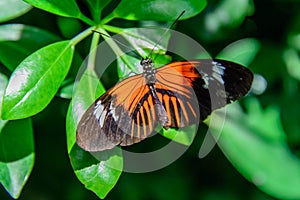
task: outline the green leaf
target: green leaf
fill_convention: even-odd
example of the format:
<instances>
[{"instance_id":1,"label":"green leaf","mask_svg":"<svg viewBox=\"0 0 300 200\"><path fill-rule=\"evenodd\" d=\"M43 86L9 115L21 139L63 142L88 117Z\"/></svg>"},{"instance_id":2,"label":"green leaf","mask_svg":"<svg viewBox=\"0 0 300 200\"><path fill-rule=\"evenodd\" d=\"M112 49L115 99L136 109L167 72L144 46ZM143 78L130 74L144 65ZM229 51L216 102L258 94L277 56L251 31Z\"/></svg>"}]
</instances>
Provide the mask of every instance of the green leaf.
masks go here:
<instances>
[{"instance_id":1,"label":"green leaf","mask_svg":"<svg viewBox=\"0 0 300 200\"><path fill-rule=\"evenodd\" d=\"M162 129L162 132L160 132L161 135L169 139L179 143L187 146L191 145L197 132L197 125L193 125L185 127L179 129L171 128L167 129L169 130Z\"/></svg>"},{"instance_id":2,"label":"green leaf","mask_svg":"<svg viewBox=\"0 0 300 200\"><path fill-rule=\"evenodd\" d=\"M120 34L131 44L133 49L137 51L141 57L145 58L145 57L149 56L150 53L165 54L167 49L168 43L171 36L170 32L166 34L165 35L166 29L154 28L130 28L128 29L124 29ZM151 52L152 50L153 48L153 52Z\"/></svg>"},{"instance_id":3,"label":"green leaf","mask_svg":"<svg viewBox=\"0 0 300 200\"><path fill-rule=\"evenodd\" d=\"M62 1L54 0L40 1L42 0L23 0L26 2L32 5L33 6L52 13L61 16L68 17L72 17L80 19L90 24L94 24L89 19L82 14L75 0Z\"/></svg>"},{"instance_id":4,"label":"green leaf","mask_svg":"<svg viewBox=\"0 0 300 200\"><path fill-rule=\"evenodd\" d=\"M246 107L249 113L245 115L237 103L227 106L227 119L224 125L222 133L218 140L218 144L223 152L229 160L242 175L257 186L261 190L279 199L300 199L300 159L290 151L286 141L286 136L281 125L279 114L279 110L271 106L265 110L262 109L259 103L255 98L246 100ZM214 127L211 127L212 132L214 135Z\"/></svg>"},{"instance_id":5,"label":"green leaf","mask_svg":"<svg viewBox=\"0 0 300 200\"><path fill-rule=\"evenodd\" d=\"M76 141L76 130L77 124L79 121L82 115L89 106L93 103L95 99L105 92L105 88L99 80L98 76L96 74L93 70L86 69L83 73L81 77L79 82L75 84L74 88L72 101L70 104L67 116L67 140L68 152L69 154Z\"/></svg>"},{"instance_id":6,"label":"green leaf","mask_svg":"<svg viewBox=\"0 0 300 200\"><path fill-rule=\"evenodd\" d=\"M260 44L258 40L251 38L245 38L247 39L242 39L230 44L226 47L218 54L217 58L221 59L230 60L228 61L238 62L246 66L248 66L254 59L260 49Z\"/></svg>"},{"instance_id":7,"label":"green leaf","mask_svg":"<svg viewBox=\"0 0 300 200\"><path fill-rule=\"evenodd\" d=\"M300 15L298 12L294 17L293 15L293 19L292 19L288 28L288 30L286 30L287 36L287 42L289 46L290 47L295 49L299 51L300 49Z\"/></svg>"},{"instance_id":8,"label":"green leaf","mask_svg":"<svg viewBox=\"0 0 300 200\"><path fill-rule=\"evenodd\" d=\"M255 8L254 4L252 0L248 1L247 1L246 1L224 0L226 1L221 1L220 0L218 4L216 4L215 9L210 11L209 13L208 11L205 17L204 15L205 27L210 34L214 34L219 31L222 33L222 29L224 29L224 27L231 27L231 28L240 26L243 22L247 16L251 16L254 12Z\"/></svg>"},{"instance_id":9,"label":"green leaf","mask_svg":"<svg viewBox=\"0 0 300 200\"><path fill-rule=\"evenodd\" d=\"M20 194L22 189L27 181L30 174L33 168L35 155L34 151L33 132L31 121L30 119L21 119L23 120L10 121L6 121L0 120L0 181L3 186L7 191L13 198L18 198Z\"/></svg>"},{"instance_id":10,"label":"green leaf","mask_svg":"<svg viewBox=\"0 0 300 200\"><path fill-rule=\"evenodd\" d=\"M144 1L134 0L122 0L115 10L113 12L111 16L117 18L121 18L129 20L147 20L170 21L174 21L184 9L186 11L182 17L180 18L181 20L185 19L190 18L198 14L205 8L207 3L206 0L173 0L169 1L159 0L148 0Z\"/></svg>"},{"instance_id":11,"label":"green leaf","mask_svg":"<svg viewBox=\"0 0 300 200\"><path fill-rule=\"evenodd\" d=\"M38 49L44 46L57 41L61 39L59 37L45 30L30 26L21 24L6 24L0 26L0 60L9 70L13 71L17 67L20 62L32 53Z\"/></svg>"},{"instance_id":12,"label":"green leaf","mask_svg":"<svg viewBox=\"0 0 300 200\"><path fill-rule=\"evenodd\" d=\"M104 7L109 4L112 0L86 0L90 11L91 11L93 18L97 23L99 22L101 15L101 13Z\"/></svg>"},{"instance_id":13,"label":"green leaf","mask_svg":"<svg viewBox=\"0 0 300 200\"><path fill-rule=\"evenodd\" d=\"M121 150L119 147L114 149L101 152L94 153L90 153L86 152L81 149L76 145L75 147L74 145L70 154L71 162L72 166L77 177L85 186L88 189L94 192L98 197L103 199L116 184L122 172L123 164L123 159L121 154Z\"/></svg>"},{"instance_id":14,"label":"green leaf","mask_svg":"<svg viewBox=\"0 0 300 200\"><path fill-rule=\"evenodd\" d=\"M11 76L3 98L2 117L4 119L16 119L25 118L36 114L45 108L49 103L56 93L67 74L71 64L74 51L74 47L69 44L69 41L62 41L47 46L35 52L25 59L16 69Z\"/></svg>"},{"instance_id":15,"label":"green leaf","mask_svg":"<svg viewBox=\"0 0 300 200\"><path fill-rule=\"evenodd\" d=\"M117 70L119 79L121 80L135 74L131 69L136 69L136 71L142 73L143 70L141 65L140 64L140 59L135 58L135 57L124 54L124 55L117 57L117 63L118 65Z\"/></svg>"},{"instance_id":16,"label":"green leaf","mask_svg":"<svg viewBox=\"0 0 300 200\"><path fill-rule=\"evenodd\" d=\"M1 120L2 105L2 103L4 92L8 82L8 79L4 74L0 73L0 118Z\"/></svg>"},{"instance_id":17,"label":"green leaf","mask_svg":"<svg viewBox=\"0 0 300 200\"><path fill-rule=\"evenodd\" d=\"M1 0L0 3L1 12L0 13L0 23L5 22L18 17L24 14L29 11L32 7L28 4L24 2L21 0Z\"/></svg>"},{"instance_id":18,"label":"green leaf","mask_svg":"<svg viewBox=\"0 0 300 200\"><path fill-rule=\"evenodd\" d=\"M283 56L283 58L285 62L287 70L290 76L296 78L299 82L300 80L300 60L299 56L298 51L292 48L288 48L284 51Z\"/></svg>"},{"instance_id":19,"label":"green leaf","mask_svg":"<svg viewBox=\"0 0 300 200\"><path fill-rule=\"evenodd\" d=\"M107 194L114 186L118 180L121 174L123 166L123 160L120 148L114 148L114 149L97 153L90 153L83 150L76 145L76 127L84 111L91 105L95 98L102 94L105 90L94 71L86 70L84 73L77 86L71 103L68 110L66 123L67 129L67 141L68 151L72 166L76 175L80 181L84 184L86 188L97 194L100 198L104 198Z\"/></svg>"},{"instance_id":20,"label":"green leaf","mask_svg":"<svg viewBox=\"0 0 300 200\"><path fill-rule=\"evenodd\" d=\"M23 0L26 2L32 5L33 6L52 13L58 15L68 17L77 17L79 18L81 14L80 10L75 0L62 1L52 0L43 1L37 0Z\"/></svg>"}]
</instances>

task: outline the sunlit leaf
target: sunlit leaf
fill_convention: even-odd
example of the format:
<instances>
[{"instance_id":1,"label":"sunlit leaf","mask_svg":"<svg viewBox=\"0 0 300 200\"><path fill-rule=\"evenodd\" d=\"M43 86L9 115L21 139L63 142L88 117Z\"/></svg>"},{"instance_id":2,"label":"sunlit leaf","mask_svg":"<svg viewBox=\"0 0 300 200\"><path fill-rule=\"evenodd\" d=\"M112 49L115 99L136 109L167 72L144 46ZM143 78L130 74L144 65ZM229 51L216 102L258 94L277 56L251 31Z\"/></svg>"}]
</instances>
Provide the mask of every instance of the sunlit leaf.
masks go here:
<instances>
[{"instance_id":1,"label":"sunlit leaf","mask_svg":"<svg viewBox=\"0 0 300 200\"><path fill-rule=\"evenodd\" d=\"M17 119L29 117L43 110L49 103L56 93L67 74L71 64L74 51L74 47L70 46L69 41L62 41L47 46L35 52L25 59L16 69L11 76L3 98L2 117L4 119Z\"/></svg>"},{"instance_id":2,"label":"sunlit leaf","mask_svg":"<svg viewBox=\"0 0 300 200\"><path fill-rule=\"evenodd\" d=\"M32 7L28 4L24 2L21 0L1 0L0 3L0 10L1 8L0 17L0 22L4 22L13 19L22 15L29 11Z\"/></svg>"},{"instance_id":3,"label":"sunlit leaf","mask_svg":"<svg viewBox=\"0 0 300 200\"><path fill-rule=\"evenodd\" d=\"M72 17L81 19L85 21L87 19L81 12L75 0L62 1L52 0L43 1L39 0L23 0L26 2L32 5L33 6L52 13L61 16L68 17Z\"/></svg>"},{"instance_id":4,"label":"sunlit leaf","mask_svg":"<svg viewBox=\"0 0 300 200\"><path fill-rule=\"evenodd\" d=\"M8 83L8 79L4 74L0 73L0 120L1 118L2 106L2 102L5 89Z\"/></svg>"},{"instance_id":5,"label":"sunlit leaf","mask_svg":"<svg viewBox=\"0 0 300 200\"><path fill-rule=\"evenodd\" d=\"M76 143L76 128L81 116L88 107L92 104L96 97L105 91L95 72L88 70L86 70L79 82L76 88L72 101L69 106L66 123L67 123L67 137L68 151L73 169L78 179L84 184L86 188L97 194L100 198L104 198L107 194L114 186L118 180L121 174L123 165L123 159L121 155L121 149L117 148L110 150L92 154L81 149Z\"/></svg>"},{"instance_id":6,"label":"sunlit leaf","mask_svg":"<svg viewBox=\"0 0 300 200\"><path fill-rule=\"evenodd\" d=\"M121 153L121 148L115 148L112 150L94 153L93 154L86 152L81 149L76 145L72 149L69 155L71 159L71 163L75 173L78 179L84 184L86 188L92 191L99 197L103 199L116 184L122 172L123 163L123 159Z\"/></svg>"},{"instance_id":7,"label":"sunlit leaf","mask_svg":"<svg viewBox=\"0 0 300 200\"><path fill-rule=\"evenodd\" d=\"M197 126L195 125L197 124L186 127L185 127L178 129L170 128L167 130L163 129L160 133L162 135L167 138L179 143L187 146L191 145L197 132Z\"/></svg>"}]
</instances>

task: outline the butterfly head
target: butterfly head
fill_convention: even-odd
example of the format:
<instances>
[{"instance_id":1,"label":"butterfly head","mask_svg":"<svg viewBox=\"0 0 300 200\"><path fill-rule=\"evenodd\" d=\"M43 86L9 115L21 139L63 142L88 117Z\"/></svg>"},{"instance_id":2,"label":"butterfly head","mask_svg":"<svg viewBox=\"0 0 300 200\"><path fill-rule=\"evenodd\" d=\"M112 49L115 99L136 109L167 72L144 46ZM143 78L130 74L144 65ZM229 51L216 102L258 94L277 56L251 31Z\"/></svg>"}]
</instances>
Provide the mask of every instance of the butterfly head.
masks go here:
<instances>
[{"instance_id":1,"label":"butterfly head","mask_svg":"<svg viewBox=\"0 0 300 200\"><path fill-rule=\"evenodd\" d=\"M151 58L145 57L144 59L143 57L140 63L142 67L143 65L143 67L146 66L152 65L153 62Z\"/></svg>"}]
</instances>

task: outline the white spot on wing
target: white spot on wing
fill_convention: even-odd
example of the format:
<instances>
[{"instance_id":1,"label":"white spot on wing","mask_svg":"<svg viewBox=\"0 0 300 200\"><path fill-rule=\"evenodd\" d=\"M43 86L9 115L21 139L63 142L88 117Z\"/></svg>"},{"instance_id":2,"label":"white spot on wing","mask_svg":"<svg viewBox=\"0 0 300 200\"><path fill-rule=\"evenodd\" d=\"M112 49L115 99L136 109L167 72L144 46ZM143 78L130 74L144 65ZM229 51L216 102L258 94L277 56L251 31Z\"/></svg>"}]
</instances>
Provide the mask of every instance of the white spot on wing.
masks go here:
<instances>
[{"instance_id":1,"label":"white spot on wing","mask_svg":"<svg viewBox=\"0 0 300 200\"><path fill-rule=\"evenodd\" d=\"M203 81L204 79L204 83L203 87L204 89L208 89L209 85L209 81L211 78L207 75L209 74L203 73L201 74Z\"/></svg>"},{"instance_id":2,"label":"white spot on wing","mask_svg":"<svg viewBox=\"0 0 300 200\"><path fill-rule=\"evenodd\" d=\"M225 67L220 64L220 63L213 61L212 64L213 64L212 69L213 70L212 77L222 84L224 84L224 81L222 77L224 75Z\"/></svg>"},{"instance_id":3,"label":"white spot on wing","mask_svg":"<svg viewBox=\"0 0 300 200\"><path fill-rule=\"evenodd\" d=\"M211 72L208 73L210 74L204 73L206 72L201 72L201 76L204 81L203 88L208 89L209 87L210 81L215 80L222 84L224 84L224 80L223 79L224 73L226 68L219 63L215 61L212 61L212 67Z\"/></svg>"},{"instance_id":4,"label":"white spot on wing","mask_svg":"<svg viewBox=\"0 0 300 200\"><path fill-rule=\"evenodd\" d=\"M116 121L117 121L119 117L118 114L117 116L115 112L116 110L112 104L111 102L109 109L110 111L109 112L112 116L115 122Z\"/></svg>"},{"instance_id":5,"label":"white spot on wing","mask_svg":"<svg viewBox=\"0 0 300 200\"><path fill-rule=\"evenodd\" d=\"M99 123L99 124L102 128L105 120L106 113L108 111L104 110L104 106L101 103L101 101L97 101L96 105L94 106L94 110L93 114L94 114L96 118ZM105 113L103 113L104 111Z\"/></svg>"}]
</instances>

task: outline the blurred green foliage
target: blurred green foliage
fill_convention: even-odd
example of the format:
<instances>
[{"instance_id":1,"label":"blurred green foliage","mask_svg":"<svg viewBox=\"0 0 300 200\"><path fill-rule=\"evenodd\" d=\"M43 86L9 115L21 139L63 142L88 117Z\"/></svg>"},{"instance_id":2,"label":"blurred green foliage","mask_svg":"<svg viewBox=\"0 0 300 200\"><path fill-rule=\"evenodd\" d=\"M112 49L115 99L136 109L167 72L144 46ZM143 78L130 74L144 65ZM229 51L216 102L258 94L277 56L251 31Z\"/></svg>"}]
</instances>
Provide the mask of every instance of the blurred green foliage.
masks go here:
<instances>
[{"instance_id":1,"label":"blurred green foliage","mask_svg":"<svg viewBox=\"0 0 300 200\"><path fill-rule=\"evenodd\" d=\"M253 199L257 200L280 199L300 199L300 108L299 104L300 58L300 28L299 1L262 0L258 1L244 0L183 1L175 0L171 2L159 0L141 2L136 0L111 1L107 0L90 0L50 1L26 0L27 4L20 0L2 0L0 4L0 109L4 98L0 128L0 181L4 188L0 192L0 200L10 199L9 194L14 198L25 199L98 199L94 192L100 197L110 199L202 199L206 200L231 199ZM93 26L101 23L110 25L104 31L118 33L122 28L141 27L149 21L162 21L163 26L167 26L165 22L174 20L182 10L186 10L186 15L175 25L177 30L194 38L214 57L235 61L247 66L257 75L252 93L238 102L226 107L228 119L221 134L215 133L212 125L213 136L218 137L219 142L206 157L199 159L198 154L208 127L202 123L194 141L186 153L179 159L166 168L154 172L142 174L123 173L105 168L106 172L101 174L97 170L101 163L75 145L76 114L71 113L72 107L70 100L74 81L79 65L89 52L100 40L98 33L90 37ZM95 97L84 94L85 90L96 88L98 95L104 92L104 86L111 85L120 77L128 74L128 67L135 58L127 57L118 59L119 69L108 72L102 78L103 85L97 81L81 80L81 89L72 97L83 106L88 106ZM9 85L8 79L21 71L34 74L29 81L30 88L23 88L23 93L13 93L9 96L7 91L17 91L14 84ZM167 142L166 138L156 136L136 145L136 149L161 145ZM107 162L122 163L117 151ZM183 137L179 142L190 143L190 138ZM94 77L93 70L87 69L86 73ZM181 48L188 50L188 46L180 44Z\"/></svg>"}]
</instances>

